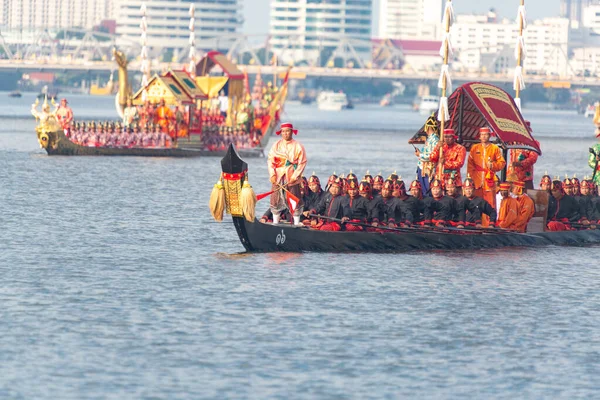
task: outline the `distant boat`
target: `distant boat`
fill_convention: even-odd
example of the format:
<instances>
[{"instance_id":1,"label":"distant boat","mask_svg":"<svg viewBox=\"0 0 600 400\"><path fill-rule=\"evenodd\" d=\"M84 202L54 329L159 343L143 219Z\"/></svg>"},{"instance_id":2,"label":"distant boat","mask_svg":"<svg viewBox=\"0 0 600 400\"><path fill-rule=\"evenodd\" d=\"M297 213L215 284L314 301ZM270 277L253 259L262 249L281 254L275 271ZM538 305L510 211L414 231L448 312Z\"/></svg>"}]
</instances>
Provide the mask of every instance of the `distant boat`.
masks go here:
<instances>
[{"instance_id":1,"label":"distant boat","mask_svg":"<svg viewBox=\"0 0 600 400\"><path fill-rule=\"evenodd\" d=\"M431 114L439 109L439 98L436 96L423 96L419 105L419 111L420 115L427 116L431 115Z\"/></svg>"},{"instance_id":2,"label":"distant boat","mask_svg":"<svg viewBox=\"0 0 600 400\"><path fill-rule=\"evenodd\" d=\"M22 97L22 93L21 92L17 90L18 91L13 91L8 94L9 97L18 98Z\"/></svg>"},{"instance_id":3,"label":"distant boat","mask_svg":"<svg viewBox=\"0 0 600 400\"><path fill-rule=\"evenodd\" d=\"M318 94L317 101L318 107L320 110L337 111L348 108L349 104L348 98L344 92L323 91Z\"/></svg>"},{"instance_id":4,"label":"distant boat","mask_svg":"<svg viewBox=\"0 0 600 400\"><path fill-rule=\"evenodd\" d=\"M58 95L58 90L49 90L48 86L46 85L45 85L37 96L37 98L41 100L45 98L47 96L48 101L49 100L56 100L56 99Z\"/></svg>"}]
</instances>

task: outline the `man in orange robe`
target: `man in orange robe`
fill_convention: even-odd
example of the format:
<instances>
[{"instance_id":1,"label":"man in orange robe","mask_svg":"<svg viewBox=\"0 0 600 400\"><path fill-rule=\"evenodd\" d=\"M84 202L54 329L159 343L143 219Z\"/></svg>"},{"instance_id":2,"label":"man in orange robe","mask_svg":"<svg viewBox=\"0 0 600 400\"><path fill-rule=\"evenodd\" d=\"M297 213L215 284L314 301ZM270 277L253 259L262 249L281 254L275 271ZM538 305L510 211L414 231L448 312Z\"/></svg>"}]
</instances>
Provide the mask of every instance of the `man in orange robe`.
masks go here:
<instances>
[{"instance_id":1,"label":"man in orange robe","mask_svg":"<svg viewBox=\"0 0 600 400\"><path fill-rule=\"evenodd\" d=\"M497 210L494 186L494 179L495 173L502 170L505 166L506 162L499 147L489 142L491 132L489 128L485 127L479 130L481 142L472 146L469 154L467 166L467 173L473 180L476 188L475 192L477 196L481 197L485 200ZM484 214L482 221L483 226L489 226L489 219Z\"/></svg>"},{"instance_id":2,"label":"man in orange robe","mask_svg":"<svg viewBox=\"0 0 600 400\"><path fill-rule=\"evenodd\" d=\"M299 225L303 207L302 197L300 193L300 185L302 176L307 163L306 152L303 146L292 137L298 133L291 123L284 123L276 133L283 138L274 143L268 155L268 169L273 192L271 196L271 210L273 214L273 224L279 223L279 215L284 209L289 208L286 204L284 191L286 191L300 199L294 211L293 219L295 225Z\"/></svg>"},{"instance_id":3,"label":"man in orange robe","mask_svg":"<svg viewBox=\"0 0 600 400\"><path fill-rule=\"evenodd\" d=\"M173 112L166 104L164 99L160 99L160 104L156 111L156 116L158 121L157 121L160 126L162 131L168 131L164 128L168 128L169 124L174 118Z\"/></svg>"},{"instance_id":4,"label":"man in orange robe","mask_svg":"<svg viewBox=\"0 0 600 400\"><path fill-rule=\"evenodd\" d=\"M519 207L518 208L518 218L516 224L516 230L523 233L527 231L527 226L528 222L532 219L535 213L535 203L528 195L523 192L526 186L525 182L521 181L517 181L513 183L512 193L516 196Z\"/></svg>"},{"instance_id":5,"label":"man in orange robe","mask_svg":"<svg viewBox=\"0 0 600 400\"><path fill-rule=\"evenodd\" d=\"M431 154L430 157L430 161L437 162L443 166L443 182L447 182L451 178L454 182L456 187L460 189L462 186L461 169L465 163L466 153L466 148L456 142L457 137L453 129L444 129L444 144L439 143ZM442 153L440 158L440 149L442 149Z\"/></svg>"},{"instance_id":6,"label":"man in orange robe","mask_svg":"<svg viewBox=\"0 0 600 400\"><path fill-rule=\"evenodd\" d=\"M500 185L500 192L502 196L502 200L500 205L500 209L498 214L498 218L496 226L504 229L517 230L517 221L519 217L519 205L517 200L509 196L509 192L511 188L511 184L506 182L501 184Z\"/></svg>"}]
</instances>

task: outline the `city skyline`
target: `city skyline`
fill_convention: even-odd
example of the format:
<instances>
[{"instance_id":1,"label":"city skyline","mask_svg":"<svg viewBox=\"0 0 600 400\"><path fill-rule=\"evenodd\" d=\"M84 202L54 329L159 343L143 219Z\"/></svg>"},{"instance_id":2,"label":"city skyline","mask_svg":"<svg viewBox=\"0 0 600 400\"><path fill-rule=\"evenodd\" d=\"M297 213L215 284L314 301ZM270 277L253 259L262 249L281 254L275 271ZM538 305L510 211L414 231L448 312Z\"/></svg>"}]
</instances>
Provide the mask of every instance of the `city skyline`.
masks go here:
<instances>
[{"instance_id":1,"label":"city skyline","mask_svg":"<svg viewBox=\"0 0 600 400\"><path fill-rule=\"evenodd\" d=\"M265 34L269 32L270 0L244 0L244 24L242 28L242 32L248 34ZM516 18L517 9L519 4L519 0L513 0L511 3L488 0L479 0L476 4L457 1L453 2L454 7L456 14L469 14L473 13L480 14L487 12L491 8L495 8L501 18L507 18L512 19ZM529 20L550 17L555 17L559 16L560 10L560 0L526 0L525 4L526 6ZM374 3L372 31L375 35L378 31L378 26L376 18L379 14L379 4L380 0L373 0Z\"/></svg>"}]
</instances>

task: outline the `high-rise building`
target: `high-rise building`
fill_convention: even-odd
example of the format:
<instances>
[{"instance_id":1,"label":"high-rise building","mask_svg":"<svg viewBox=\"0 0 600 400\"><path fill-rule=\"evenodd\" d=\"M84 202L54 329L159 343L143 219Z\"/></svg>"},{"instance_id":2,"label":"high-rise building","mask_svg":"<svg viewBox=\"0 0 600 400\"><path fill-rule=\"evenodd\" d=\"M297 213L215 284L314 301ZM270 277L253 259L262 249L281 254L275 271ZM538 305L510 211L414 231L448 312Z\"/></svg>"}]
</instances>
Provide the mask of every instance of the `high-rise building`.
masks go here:
<instances>
[{"instance_id":1,"label":"high-rise building","mask_svg":"<svg viewBox=\"0 0 600 400\"><path fill-rule=\"evenodd\" d=\"M241 0L198 0L194 1L186 0L117 0L117 26L116 31L122 40L128 40L139 42L141 32L140 27L142 15L141 6L146 3L147 33L147 44L151 47L174 48L182 48L189 45L189 26L190 20L189 11L191 2L195 5L195 29L197 44L201 48L202 41L225 35L235 33L241 28L243 21L241 10Z\"/></svg>"},{"instance_id":2,"label":"high-rise building","mask_svg":"<svg viewBox=\"0 0 600 400\"><path fill-rule=\"evenodd\" d=\"M460 62L452 65L467 70L479 71L484 70L496 73L510 73L516 64L514 57L514 49L518 34L518 26L515 21L506 19L498 20L495 15L459 15L452 29L452 40L453 48ZM568 73L568 57L569 23L566 18L547 18L529 23L524 35L526 54L524 65L525 70L539 74L549 74L564 75Z\"/></svg>"},{"instance_id":3,"label":"high-rise building","mask_svg":"<svg viewBox=\"0 0 600 400\"><path fill-rule=\"evenodd\" d=\"M372 0L272 0L270 29L272 49L284 59L315 61L324 52L335 50L342 43L342 39L353 39L358 41L355 49L361 57L370 54L370 45L367 45L371 38ZM361 47L361 42L366 44Z\"/></svg>"},{"instance_id":4,"label":"high-rise building","mask_svg":"<svg viewBox=\"0 0 600 400\"><path fill-rule=\"evenodd\" d=\"M386 39L411 39L432 40L439 39L442 29L443 4L442 0L381 0L379 15L379 38Z\"/></svg>"},{"instance_id":5,"label":"high-rise building","mask_svg":"<svg viewBox=\"0 0 600 400\"><path fill-rule=\"evenodd\" d=\"M5 29L16 29L23 30L46 29L55 30L65 28L77 28L90 29L99 24L102 20L114 18L114 0L16 0L0 0L0 24Z\"/></svg>"},{"instance_id":6,"label":"high-rise building","mask_svg":"<svg viewBox=\"0 0 600 400\"><path fill-rule=\"evenodd\" d=\"M586 14L589 10L585 10L590 6L600 4L600 0L561 0L560 11L560 16L568 19L570 23L570 27L573 29L579 29L583 26Z\"/></svg>"}]
</instances>

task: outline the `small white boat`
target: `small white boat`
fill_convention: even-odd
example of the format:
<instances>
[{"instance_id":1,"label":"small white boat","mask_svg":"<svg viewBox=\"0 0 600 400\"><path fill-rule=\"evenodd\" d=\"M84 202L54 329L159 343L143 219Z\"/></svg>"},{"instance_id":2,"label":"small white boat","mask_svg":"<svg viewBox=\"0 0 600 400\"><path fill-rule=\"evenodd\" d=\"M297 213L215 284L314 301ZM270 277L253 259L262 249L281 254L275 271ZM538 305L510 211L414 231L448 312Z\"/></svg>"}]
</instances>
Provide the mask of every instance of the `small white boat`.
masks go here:
<instances>
[{"instance_id":1,"label":"small white boat","mask_svg":"<svg viewBox=\"0 0 600 400\"><path fill-rule=\"evenodd\" d=\"M419 105L419 111L420 115L427 116L431 115L434 112L438 111L439 107L439 98L436 96L423 96Z\"/></svg>"},{"instance_id":2,"label":"small white boat","mask_svg":"<svg viewBox=\"0 0 600 400\"><path fill-rule=\"evenodd\" d=\"M349 103L346 94L342 92L323 91L318 94L317 101L318 107L320 110L339 111L348 108Z\"/></svg>"},{"instance_id":3,"label":"small white boat","mask_svg":"<svg viewBox=\"0 0 600 400\"><path fill-rule=\"evenodd\" d=\"M596 108L595 105L591 104L587 104L589 105L585 108L584 114L585 118L587 118L594 117Z\"/></svg>"}]
</instances>

